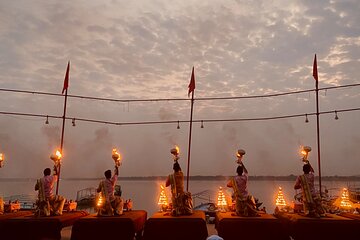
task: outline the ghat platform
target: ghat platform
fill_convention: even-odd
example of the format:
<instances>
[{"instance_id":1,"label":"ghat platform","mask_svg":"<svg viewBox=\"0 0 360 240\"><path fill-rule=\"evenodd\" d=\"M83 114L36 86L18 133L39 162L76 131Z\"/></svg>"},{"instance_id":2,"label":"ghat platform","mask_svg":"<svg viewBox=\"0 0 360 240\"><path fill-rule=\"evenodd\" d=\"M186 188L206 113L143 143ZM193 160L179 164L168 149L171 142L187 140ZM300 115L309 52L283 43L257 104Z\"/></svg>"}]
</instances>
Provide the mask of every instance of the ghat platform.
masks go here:
<instances>
[{"instance_id":1,"label":"ghat platform","mask_svg":"<svg viewBox=\"0 0 360 240\"><path fill-rule=\"evenodd\" d=\"M72 228L71 240L78 240L101 239L114 239L133 240L134 237L139 238L142 236L142 231L144 227L145 222L147 218L147 212L142 210L133 210L128 212L124 212L124 214L120 216L105 216L99 217L95 214L90 215L80 219L75 222Z\"/></svg>"},{"instance_id":2,"label":"ghat platform","mask_svg":"<svg viewBox=\"0 0 360 240\"><path fill-rule=\"evenodd\" d=\"M0 222L7 219L18 217L29 215L31 215L34 213L31 211L17 211L19 212L8 213L0 214ZM0 226L1 228L1 224Z\"/></svg>"},{"instance_id":3,"label":"ghat platform","mask_svg":"<svg viewBox=\"0 0 360 240\"><path fill-rule=\"evenodd\" d=\"M325 239L329 240L336 239L359 239L359 221L342 216L340 216L333 214L328 214L324 217L318 218L310 218L299 214L295 214L283 213L276 216L287 225L289 230L289 234L293 239L298 240L312 240Z\"/></svg>"},{"instance_id":4,"label":"ghat platform","mask_svg":"<svg viewBox=\"0 0 360 240\"><path fill-rule=\"evenodd\" d=\"M2 220L1 221L1 235L2 239L28 239L32 240L43 239L61 239L61 228L73 225L76 220L89 214L84 211L75 211L77 212L65 213L61 216L41 217L35 217L34 214L20 216L16 216Z\"/></svg>"},{"instance_id":5,"label":"ghat platform","mask_svg":"<svg viewBox=\"0 0 360 240\"><path fill-rule=\"evenodd\" d=\"M276 239L280 240L284 239L288 239L288 233L286 232L285 225L278 219L272 215L264 213L262 213L257 217L246 217L238 216L233 212L216 212L215 226L219 236L227 240L248 239L255 240L272 239Z\"/></svg>"},{"instance_id":6,"label":"ghat platform","mask_svg":"<svg viewBox=\"0 0 360 240\"><path fill-rule=\"evenodd\" d=\"M152 217L147 220L145 224L144 235L144 240L167 240L171 239L174 240L181 240L185 239L190 240L205 240L208 235L206 223L205 218L205 213L201 211L195 211L192 215L171 217L170 213L155 213Z\"/></svg>"}]
</instances>

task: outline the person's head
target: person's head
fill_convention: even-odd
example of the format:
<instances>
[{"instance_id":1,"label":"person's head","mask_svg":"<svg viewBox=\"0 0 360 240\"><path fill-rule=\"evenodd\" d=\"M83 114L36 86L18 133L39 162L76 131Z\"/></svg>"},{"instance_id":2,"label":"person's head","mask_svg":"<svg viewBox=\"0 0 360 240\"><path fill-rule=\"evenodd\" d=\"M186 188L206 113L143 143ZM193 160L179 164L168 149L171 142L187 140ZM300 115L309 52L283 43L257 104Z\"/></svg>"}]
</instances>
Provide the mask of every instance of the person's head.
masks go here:
<instances>
[{"instance_id":1,"label":"person's head","mask_svg":"<svg viewBox=\"0 0 360 240\"><path fill-rule=\"evenodd\" d=\"M182 171L181 170L181 168L178 162L176 161L173 166L173 170L176 172Z\"/></svg>"},{"instance_id":2,"label":"person's head","mask_svg":"<svg viewBox=\"0 0 360 240\"><path fill-rule=\"evenodd\" d=\"M304 164L303 167L303 171L306 175L307 174L310 172L311 168L310 164Z\"/></svg>"},{"instance_id":3,"label":"person's head","mask_svg":"<svg viewBox=\"0 0 360 240\"><path fill-rule=\"evenodd\" d=\"M240 165L238 166L236 171L239 176L241 176L243 173L243 167Z\"/></svg>"},{"instance_id":4,"label":"person's head","mask_svg":"<svg viewBox=\"0 0 360 240\"><path fill-rule=\"evenodd\" d=\"M44 168L43 174L44 172L44 176L49 176L51 173L51 169L50 168L46 168L45 170Z\"/></svg>"},{"instance_id":5,"label":"person's head","mask_svg":"<svg viewBox=\"0 0 360 240\"><path fill-rule=\"evenodd\" d=\"M111 173L112 175L111 170L106 170L104 173L104 174L107 179L111 178Z\"/></svg>"}]
</instances>

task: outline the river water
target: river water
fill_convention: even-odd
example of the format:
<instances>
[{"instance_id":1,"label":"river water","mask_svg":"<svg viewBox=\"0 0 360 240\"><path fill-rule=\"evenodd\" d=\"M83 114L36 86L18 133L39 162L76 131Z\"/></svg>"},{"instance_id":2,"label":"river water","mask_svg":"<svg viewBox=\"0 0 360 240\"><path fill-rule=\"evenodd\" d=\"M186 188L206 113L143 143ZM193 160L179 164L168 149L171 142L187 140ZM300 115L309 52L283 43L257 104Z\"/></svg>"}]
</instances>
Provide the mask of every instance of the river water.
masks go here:
<instances>
[{"instance_id":1,"label":"river water","mask_svg":"<svg viewBox=\"0 0 360 240\"><path fill-rule=\"evenodd\" d=\"M122 189L122 197L125 199L132 199L134 205L133 209L141 209L147 211L149 217L158 210L157 202L160 194L160 184L166 184L162 181L150 180L145 181L135 180L121 180L116 184L120 184ZM278 192L278 188L281 187L286 201L289 202L293 201L295 192L293 188L294 182L290 181L253 180L248 182L248 188L249 192L260 200L266 208L268 213L272 213L275 208L275 200ZM226 195L231 196L232 190L226 187L226 181L203 181L195 180L189 182L189 190L193 195L202 191L209 190L206 194L203 195L204 199L194 198L194 206L207 202L207 199L214 201L216 200L219 187L223 187ZM34 190L35 180L25 180L9 181L0 180L0 196L7 197L14 195L36 195L36 191ZM98 187L99 180L61 180L59 187L59 194L68 199L75 200L77 191L89 187ZM360 185L360 182L326 181L322 182L323 187L329 189L331 195L340 195L340 190L344 187L351 185ZM166 188L167 197L170 197L170 189Z\"/></svg>"}]
</instances>

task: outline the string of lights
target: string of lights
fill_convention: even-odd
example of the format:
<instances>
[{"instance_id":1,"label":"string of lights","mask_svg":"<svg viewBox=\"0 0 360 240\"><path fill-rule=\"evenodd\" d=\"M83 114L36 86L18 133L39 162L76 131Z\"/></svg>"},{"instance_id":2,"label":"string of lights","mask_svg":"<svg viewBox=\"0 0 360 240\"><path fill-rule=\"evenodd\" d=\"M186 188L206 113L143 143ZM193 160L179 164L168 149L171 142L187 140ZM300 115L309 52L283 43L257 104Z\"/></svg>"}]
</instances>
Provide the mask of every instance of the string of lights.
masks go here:
<instances>
[{"instance_id":1,"label":"string of lights","mask_svg":"<svg viewBox=\"0 0 360 240\"><path fill-rule=\"evenodd\" d=\"M126 99L104 98L87 96L77 95L70 95L69 93L68 97L73 98L101 101L120 102L124 103L137 102L145 102L178 101L188 101L192 99L186 98L161 98L139 99ZM224 100L248 99L257 98L262 98L275 97L289 95L305 93L317 91L314 89L309 89L307 90L291 91L287 92L259 95L244 96L224 97L210 97L194 98L195 101ZM0 91L7 92L21 93L28 94L46 95L51 96L64 96L64 95L56 93L23 90L11 89L0 88ZM328 91L326 90L336 89L360 86L360 83L351 84L345 85L335 86L319 88L319 91Z\"/></svg>"},{"instance_id":2,"label":"string of lights","mask_svg":"<svg viewBox=\"0 0 360 240\"><path fill-rule=\"evenodd\" d=\"M115 125L119 126L140 125L170 124L177 124L177 128L180 129L179 123L189 123L189 120L178 120L156 121L150 121L128 122L121 122L107 121L92 119L84 118L66 117L64 118L68 120L72 120L72 125L75 126L75 121L81 122L85 122L103 124ZM311 113L306 113L289 115L275 116L269 117L247 118L240 118L218 119L209 119L195 120L191 121L201 123L203 129L203 123L228 122L260 121L285 119L305 117L305 122L309 122L308 116L316 115L316 111ZM33 117L46 118L45 124L49 124L49 118L56 119L61 119L64 117L53 115L37 114L27 113L13 112L9 112L1 111L0 114L5 115L22 116ZM339 120L338 113L346 112L359 111L360 107L356 108L338 109L336 110L319 112L320 115L329 114L335 114L335 120Z\"/></svg>"}]
</instances>

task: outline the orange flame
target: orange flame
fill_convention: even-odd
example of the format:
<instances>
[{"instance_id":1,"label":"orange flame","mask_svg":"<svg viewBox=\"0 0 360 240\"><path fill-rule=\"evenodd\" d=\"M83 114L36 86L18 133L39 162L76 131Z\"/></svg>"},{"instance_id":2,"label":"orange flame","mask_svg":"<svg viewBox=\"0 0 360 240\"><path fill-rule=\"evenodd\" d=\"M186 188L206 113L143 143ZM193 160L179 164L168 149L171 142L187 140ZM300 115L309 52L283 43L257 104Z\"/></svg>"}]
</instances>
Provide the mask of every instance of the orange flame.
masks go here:
<instances>
[{"instance_id":1,"label":"orange flame","mask_svg":"<svg viewBox=\"0 0 360 240\"><path fill-rule=\"evenodd\" d=\"M343 188L342 194L341 196L341 200L340 207L343 208L348 209L352 208L352 203L349 198L349 193L347 188Z\"/></svg>"},{"instance_id":2,"label":"orange flame","mask_svg":"<svg viewBox=\"0 0 360 240\"><path fill-rule=\"evenodd\" d=\"M97 207L102 207L104 202L104 201L101 191L99 194L97 203Z\"/></svg>"},{"instance_id":3,"label":"orange flame","mask_svg":"<svg viewBox=\"0 0 360 240\"><path fill-rule=\"evenodd\" d=\"M166 195L164 186L162 185L160 186L161 190L158 202L158 205L165 206L169 205L168 204L168 199Z\"/></svg>"},{"instance_id":4,"label":"orange flame","mask_svg":"<svg viewBox=\"0 0 360 240\"><path fill-rule=\"evenodd\" d=\"M3 153L0 153L0 161L3 161L4 159L4 157Z\"/></svg>"},{"instance_id":5,"label":"orange flame","mask_svg":"<svg viewBox=\"0 0 360 240\"><path fill-rule=\"evenodd\" d=\"M180 152L180 150L178 146L176 145L175 144L175 148L177 152L178 155Z\"/></svg>"},{"instance_id":6,"label":"orange flame","mask_svg":"<svg viewBox=\"0 0 360 240\"><path fill-rule=\"evenodd\" d=\"M285 200L284 197L282 190L282 189L280 186L279 189L276 199L276 206L280 206L283 207L287 205Z\"/></svg>"},{"instance_id":7,"label":"orange flame","mask_svg":"<svg viewBox=\"0 0 360 240\"><path fill-rule=\"evenodd\" d=\"M59 160L60 159L62 158L62 155L60 151L58 150L57 149L55 154Z\"/></svg>"},{"instance_id":8,"label":"orange flame","mask_svg":"<svg viewBox=\"0 0 360 240\"><path fill-rule=\"evenodd\" d=\"M222 187L219 187L217 202L217 204L219 207L223 207L227 206L227 203L224 192L223 193Z\"/></svg>"},{"instance_id":9,"label":"orange flame","mask_svg":"<svg viewBox=\"0 0 360 240\"><path fill-rule=\"evenodd\" d=\"M118 153L116 148L113 148L112 151L112 157L115 161L119 161L121 158L121 156L119 152Z\"/></svg>"}]
</instances>

